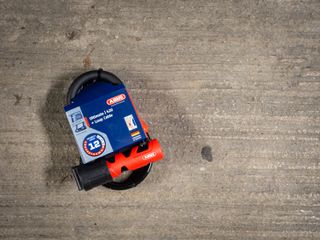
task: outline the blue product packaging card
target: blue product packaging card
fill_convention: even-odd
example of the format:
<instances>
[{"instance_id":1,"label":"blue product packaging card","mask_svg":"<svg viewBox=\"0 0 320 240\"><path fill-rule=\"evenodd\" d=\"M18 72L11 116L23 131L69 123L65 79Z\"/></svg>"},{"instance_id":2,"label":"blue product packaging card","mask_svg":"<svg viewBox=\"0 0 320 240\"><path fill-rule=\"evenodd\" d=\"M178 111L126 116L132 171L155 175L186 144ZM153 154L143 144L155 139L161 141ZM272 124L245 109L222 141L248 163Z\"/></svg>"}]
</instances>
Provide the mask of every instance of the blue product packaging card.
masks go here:
<instances>
[{"instance_id":1,"label":"blue product packaging card","mask_svg":"<svg viewBox=\"0 0 320 240\"><path fill-rule=\"evenodd\" d=\"M130 97L123 84L118 85L116 87L101 83L97 83L79 94L79 96L74 98L72 103L68 105L64 108L81 156L81 159L84 164L106 155L119 151L136 143L147 139L134 107L131 101Z\"/></svg>"}]
</instances>

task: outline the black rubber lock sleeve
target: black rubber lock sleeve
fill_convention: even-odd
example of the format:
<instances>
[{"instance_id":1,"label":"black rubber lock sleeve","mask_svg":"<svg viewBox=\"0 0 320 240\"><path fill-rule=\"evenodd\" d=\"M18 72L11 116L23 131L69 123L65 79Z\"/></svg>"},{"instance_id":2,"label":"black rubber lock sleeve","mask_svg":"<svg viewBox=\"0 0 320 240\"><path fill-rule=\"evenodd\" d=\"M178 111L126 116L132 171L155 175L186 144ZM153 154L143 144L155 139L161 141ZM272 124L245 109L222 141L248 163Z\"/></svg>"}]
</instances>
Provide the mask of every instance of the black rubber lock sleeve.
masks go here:
<instances>
[{"instance_id":1,"label":"black rubber lock sleeve","mask_svg":"<svg viewBox=\"0 0 320 240\"><path fill-rule=\"evenodd\" d=\"M100 185L102 185L113 181L113 180L107 167L106 168L106 163L105 159L101 158L91 162L90 162L86 164L81 164L77 166L72 168L72 172L77 184L79 190L89 190Z\"/></svg>"}]
</instances>

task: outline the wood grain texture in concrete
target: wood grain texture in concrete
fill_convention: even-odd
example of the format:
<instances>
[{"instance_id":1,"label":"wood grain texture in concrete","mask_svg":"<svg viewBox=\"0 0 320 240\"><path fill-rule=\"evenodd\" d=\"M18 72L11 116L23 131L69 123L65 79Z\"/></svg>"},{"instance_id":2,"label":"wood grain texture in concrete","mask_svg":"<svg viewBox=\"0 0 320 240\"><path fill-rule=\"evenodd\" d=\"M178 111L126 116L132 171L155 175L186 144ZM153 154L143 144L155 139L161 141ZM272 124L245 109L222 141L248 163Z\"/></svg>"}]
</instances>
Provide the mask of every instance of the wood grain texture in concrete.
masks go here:
<instances>
[{"instance_id":1,"label":"wood grain texture in concrete","mask_svg":"<svg viewBox=\"0 0 320 240\"><path fill-rule=\"evenodd\" d=\"M30 0L0 1L0 239L278 239L320 239L320 1L223 1L190 0L186 1L122 1L74 0L70 1ZM63 111L67 90L73 78L84 71L101 67L114 73L126 83L142 116L150 125L152 136L158 138L162 145L166 156L164 160L156 164L147 179L135 189L119 192L100 187L88 192L79 192L70 175L70 167L78 163L78 153Z\"/></svg>"}]
</instances>

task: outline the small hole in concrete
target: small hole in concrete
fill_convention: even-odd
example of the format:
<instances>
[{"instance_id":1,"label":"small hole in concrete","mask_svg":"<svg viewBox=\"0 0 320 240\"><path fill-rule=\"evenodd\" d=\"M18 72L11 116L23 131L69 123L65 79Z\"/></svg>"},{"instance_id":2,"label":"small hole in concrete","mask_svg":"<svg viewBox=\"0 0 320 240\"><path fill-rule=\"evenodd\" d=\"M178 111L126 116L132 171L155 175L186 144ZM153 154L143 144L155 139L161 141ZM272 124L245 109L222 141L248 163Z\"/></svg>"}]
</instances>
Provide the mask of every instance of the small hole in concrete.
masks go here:
<instances>
[{"instance_id":1,"label":"small hole in concrete","mask_svg":"<svg viewBox=\"0 0 320 240\"><path fill-rule=\"evenodd\" d=\"M205 146L203 147L202 147L201 151L201 155L203 159L209 162L212 162L213 160L212 152L212 148L209 146Z\"/></svg>"}]
</instances>

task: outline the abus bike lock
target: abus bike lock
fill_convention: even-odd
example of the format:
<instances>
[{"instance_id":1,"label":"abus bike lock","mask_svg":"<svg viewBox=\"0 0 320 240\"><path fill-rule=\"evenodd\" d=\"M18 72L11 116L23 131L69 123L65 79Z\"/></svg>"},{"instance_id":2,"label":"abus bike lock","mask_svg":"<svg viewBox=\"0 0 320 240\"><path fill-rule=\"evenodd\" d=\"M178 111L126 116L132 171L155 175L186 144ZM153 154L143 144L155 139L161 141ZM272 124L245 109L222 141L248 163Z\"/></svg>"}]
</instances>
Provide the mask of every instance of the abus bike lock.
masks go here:
<instances>
[{"instance_id":1,"label":"abus bike lock","mask_svg":"<svg viewBox=\"0 0 320 240\"><path fill-rule=\"evenodd\" d=\"M76 181L79 190L89 190L100 185L117 190L122 190L134 187L144 180L151 170L152 163L163 158L163 154L159 142L155 139L151 139L149 135L148 126L141 118L137 112L132 100L124 85L120 79L113 74L100 69L87 72L81 75L74 80L69 89L67 96L67 104L64 108L79 150L80 156L80 164L72 168L73 177Z\"/></svg>"}]
</instances>

